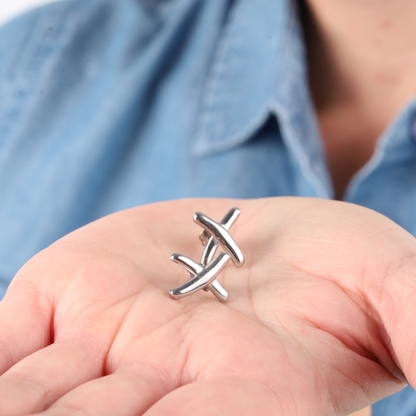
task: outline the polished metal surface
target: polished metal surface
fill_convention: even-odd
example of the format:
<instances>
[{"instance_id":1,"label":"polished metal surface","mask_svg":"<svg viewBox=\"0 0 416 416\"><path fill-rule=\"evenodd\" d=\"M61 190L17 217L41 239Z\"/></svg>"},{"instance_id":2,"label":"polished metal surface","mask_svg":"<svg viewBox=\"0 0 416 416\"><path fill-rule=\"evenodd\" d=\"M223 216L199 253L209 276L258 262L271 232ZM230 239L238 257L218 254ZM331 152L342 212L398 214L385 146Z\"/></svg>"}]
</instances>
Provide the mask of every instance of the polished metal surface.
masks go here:
<instances>
[{"instance_id":1,"label":"polished metal surface","mask_svg":"<svg viewBox=\"0 0 416 416\"><path fill-rule=\"evenodd\" d=\"M171 291L170 292L171 297L175 299L179 299L187 296L197 291L206 287L215 280L218 275L228 263L230 256L226 253L220 252L214 260L205 267L202 266L197 263L194 263L192 268L195 272L192 272L193 276L191 280L176 288ZM194 262L193 261L175 252L171 257L171 260L175 262L190 271L190 262Z\"/></svg>"},{"instance_id":2,"label":"polished metal surface","mask_svg":"<svg viewBox=\"0 0 416 416\"><path fill-rule=\"evenodd\" d=\"M214 238L217 244L220 244L222 249L223 249L230 254L231 258L236 266L237 267L241 267L244 263L244 259L243 255L241 251L231 236L226 228L222 225L217 223L205 215L200 212L196 212L194 215L194 221L204 229L204 231Z\"/></svg>"},{"instance_id":3,"label":"polished metal surface","mask_svg":"<svg viewBox=\"0 0 416 416\"><path fill-rule=\"evenodd\" d=\"M200 264L191 259L179 253L175 253L171 256L171 260L187 270L191 277L191 279L169 292L170 296L174 299L180 299L190 295L201 289L212 292L218 300L224 303L230 298L228 293L216 278L228 263L231 257L233 262L237 267L241 267L244 263L244 256L236 243L229 233L229 230L240 214L239 208L233 208L229 210L220 223L217 223L210 218L200 212L194 213L194 221L204 229L199 238L205 247ZM221 251L214 259L215 252L219 246L225 251Z\"/></svg>"}]
</instances>

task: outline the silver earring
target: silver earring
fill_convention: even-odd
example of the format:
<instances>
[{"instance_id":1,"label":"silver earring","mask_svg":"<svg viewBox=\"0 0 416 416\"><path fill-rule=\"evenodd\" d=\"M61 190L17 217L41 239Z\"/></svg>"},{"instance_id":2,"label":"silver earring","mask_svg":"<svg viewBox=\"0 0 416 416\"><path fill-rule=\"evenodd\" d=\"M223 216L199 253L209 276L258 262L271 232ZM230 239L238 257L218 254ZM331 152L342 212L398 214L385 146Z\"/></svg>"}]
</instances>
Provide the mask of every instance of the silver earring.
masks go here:
<instances>
[{"instance_id":1,"label":"silver earring","mask_svg":"<svg viewBox=\"0 0 416 416\"><path fill-rule=\"evenodd\" d=\"M200 264L187 257L178 253L172 253L171 260L184 268L189 272L191 279L185 283L173 289L169 293L171 298L176 300L190 295L201 289L212 292L218 300L224 303L229 300L229 294L217 279L217 277L225 267L231 259L236 267L241 267L244 263L244 258L243 254L238 246L231 236L229 230L240 214L242 212L237 208L231 208L219 224L207 216L200 212L195 213L193 219L204 230L199 237L205 249ZM213 257L219 245L223 250L215 258Z\"/></svg>"}]
</instances>

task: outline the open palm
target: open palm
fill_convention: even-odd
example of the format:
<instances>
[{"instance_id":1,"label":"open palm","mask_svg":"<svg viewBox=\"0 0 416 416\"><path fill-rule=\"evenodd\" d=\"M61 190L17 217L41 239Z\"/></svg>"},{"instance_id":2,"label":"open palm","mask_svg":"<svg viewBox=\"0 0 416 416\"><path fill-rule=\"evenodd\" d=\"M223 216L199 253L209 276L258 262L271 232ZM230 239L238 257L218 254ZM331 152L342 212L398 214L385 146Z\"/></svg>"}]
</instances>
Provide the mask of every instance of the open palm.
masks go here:
<instances>
[{"instance_id":1,"label":"open palm","mask_svg":"<svg viewBox=\"0 0 416 416\"><path fill-rule=\"evenodd\" d=\"M256 201L190 200L150 205L112 215L89 225L65 237L35 257L18 273L0 307L0 416L36 414L55 415L179 416L340 415L348 414L402 388L407 379L416 383L414 348L416 337L416 240L392 222L375 212L345 203L299 198L276 198ZM202 250L198 237L201 230L192 221L193 212L200 210L218 221L231 206L238 206L243 214L230 232L246 256L246 264L238 269L229 264L219 278L232 297L227 304L220 304L210 293L200 292L178 302L169 298L168 291L190 278L181 268L169 261L170 254L178 251L195 260L200 258Z\"/></svg>"}]
</instances>

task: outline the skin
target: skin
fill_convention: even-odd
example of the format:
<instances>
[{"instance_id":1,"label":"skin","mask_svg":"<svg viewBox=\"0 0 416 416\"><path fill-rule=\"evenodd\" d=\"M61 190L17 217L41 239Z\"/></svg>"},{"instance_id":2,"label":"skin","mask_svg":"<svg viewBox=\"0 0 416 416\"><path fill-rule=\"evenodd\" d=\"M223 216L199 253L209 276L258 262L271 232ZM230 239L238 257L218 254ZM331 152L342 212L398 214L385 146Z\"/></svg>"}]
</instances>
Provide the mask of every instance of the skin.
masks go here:
<instances>
[{"instance_id":1,"label":"skin","mask_svg":"<svg viewBox=\"0 0 416 416\"><path fill-rule=\"evenodd\" d=\"M337 199L342 199L348 184L353 176L371 157L379 137L401 110L416 94L416 50L413 45L416 34L416 3L412 0L306 0L307 6L304 14L305 30L308 52L310 85L326 150L329 169L332 176Z\"/></svg>"},{"instance_id":2,"label":"skin","mask_svg":"<svg viewBox=\"0 0 416 416\"><path fill-rule=\"evenodd\" d=\"M0 306L0 415L12 416L33 414L55 416L68 415L171 416L346 415L402 388L407 380L416 384L414 306L416 302L416 240L393 222L371 210L342 202L299 198L275 198L249 201L213 200L189 200L149 205L114 214L69 234L30 260L17 275ZM193 213L202 207L206 214L218 221L231 206L238 206L243 213L230 232L246 255L246 265L238 269L229 263L220 279L232 296L228 304L220 304L210 293L200 292L180 301L169 299L168 290L187 280L189 275L168 259L175 250L197 260L203 251L198 238L201 229L191 221Z\"/></svg>"}]
</instances>

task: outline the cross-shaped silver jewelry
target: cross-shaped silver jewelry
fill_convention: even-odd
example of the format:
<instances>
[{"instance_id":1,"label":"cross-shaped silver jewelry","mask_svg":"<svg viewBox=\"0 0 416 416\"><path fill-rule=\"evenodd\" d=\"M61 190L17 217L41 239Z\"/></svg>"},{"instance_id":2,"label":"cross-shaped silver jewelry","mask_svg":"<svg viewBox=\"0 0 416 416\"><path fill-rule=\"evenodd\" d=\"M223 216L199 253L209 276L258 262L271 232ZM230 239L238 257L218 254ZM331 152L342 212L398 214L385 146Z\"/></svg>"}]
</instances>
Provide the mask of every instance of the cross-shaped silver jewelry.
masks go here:
<instances>
[{"instance_id":1,"label":"cross-shaped silver jewelry","mask_svg":"<svg viewBox=\"0 0 416 416\"><path fill-rule=\"evenodd\" d=\"M231 208L219 224L199 211L194 214L194 221L205 230L200 234L200 240L205 247L200 264L181 254L177 253L172 254L171 260L184 268L189 272L191 279L185 283L173 289L169 293L172 299L180 299L190 295L201 289L209 290L216 296L218 300L224 303L229 299L229 294L216 278L221 272L231 259L236 267L241 267L244 263L244 257L242 252L229 233L229 229L236 220L240 214L239 208ZM223 250L215 258L213 257L219 245Z\"/></svg>"}]
</instances>

